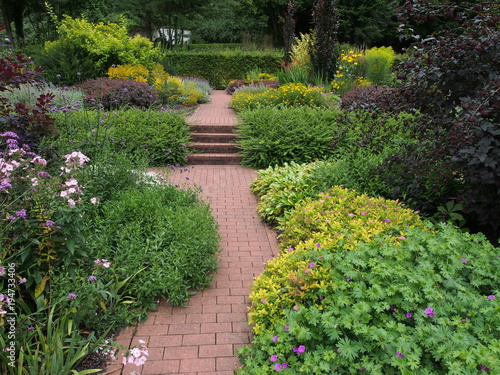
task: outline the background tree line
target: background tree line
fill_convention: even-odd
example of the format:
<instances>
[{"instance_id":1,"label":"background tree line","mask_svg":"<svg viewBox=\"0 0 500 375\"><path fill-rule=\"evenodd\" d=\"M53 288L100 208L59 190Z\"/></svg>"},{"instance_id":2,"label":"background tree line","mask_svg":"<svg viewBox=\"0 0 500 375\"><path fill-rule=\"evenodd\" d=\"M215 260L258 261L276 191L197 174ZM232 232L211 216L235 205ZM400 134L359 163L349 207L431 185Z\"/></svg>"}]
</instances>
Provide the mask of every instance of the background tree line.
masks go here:
<instances>
[{"instance_id":1,"label":"background tree line","mask_svg":"<svg viewBox=\"0 0 500 375\"><path fill-rule=\"evenodd\" d=\"M107 0L0 0L3 23L11 29L11 36L16 46L21 47L38 44L56 38L55 25L47 9L48 5L53 11L53 15L60 19L64 15L75 17L85 16L89 22L116 21L121 14L127 17L132 34L139 32L152 40L154 30L161 28L191 30L191 41L197 43L233 43L250 42L276 47L284 47L284 28L289 2L293 3L295 10L291 16L294 24L294 34L307 33L314 27L313 7L315 0L211 0L126 0L118 2ZM338 11L338 42L368 47L385 45L400 46L397 33L398 23L396 16L396 9L404 4L404 0L336 0ZM436 26L431 25L429 31ZM426 22L420 19L421 24Z\"/></svg>"}]
</instances>

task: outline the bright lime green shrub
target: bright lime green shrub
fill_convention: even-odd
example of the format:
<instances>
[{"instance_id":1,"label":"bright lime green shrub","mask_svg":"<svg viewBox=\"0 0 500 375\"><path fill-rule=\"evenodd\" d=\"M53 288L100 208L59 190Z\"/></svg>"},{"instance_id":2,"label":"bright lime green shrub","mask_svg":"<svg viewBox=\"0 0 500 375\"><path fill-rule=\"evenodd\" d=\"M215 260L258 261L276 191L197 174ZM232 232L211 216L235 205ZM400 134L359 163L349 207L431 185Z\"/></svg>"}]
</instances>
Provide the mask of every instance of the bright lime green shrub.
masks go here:
<instances>
[{"instance_id":1,"label":"bright lime green shrub","mask_svg":"<svg viewBox=\"0 0 500 375\"><path fill-rule=\"evenodd\" d=\"M140 82L151 83L150 77L151 73L145 66L141 65L123 64L125 65L112 66L109 68L107 74L109 78L114 79L131 79Z\"/></svg>"},{"instance_id":2,"label":"bright lime green shrub","mask_svg":"<svg viewBox=\"0 0 500 375\"><path fill-rule=\"evenodd\" d=\"M319 250L346 251L354 251L360 243L370 242L376 235L383 234L387 235L386 240L398 243L402 242L408 228L422 225L420 218L401 203L380 198L372 198L366 195L358 195L355 191L336 186L326 193L320 194L318 200L306 199L281 225L280 246L282 250L279 256L268 262L265 271L257 277L252 287L250 298L252 302L249 319L254 326L254 332L260 333L276 320L282 317L283 309L289 309L309 303L309 290L314 289L329 290L331 281L321 272L308 273L310 263L318 262L317 258L311 258L310 252Z\"/></svg>"},{"instance_id":3,"label":"bright lime green shrub","mask_svg":"<svg viewBox=\"0 0 500 375\"><path fill-rule=\"evenodd\" d=\"M388 85L392 82L391 73L393 63L395 59L395 53L392 47L375 47L366 51L365 54L366 79L370 81L372 84L379 85Z\"/></svg>"},{"instance_id":4,"label":"bright lime green shrub","mask_svg":"<svg viewBox=\"0 0 500 375\"><path fill-rule=\"evenodd\" d=\"M240 93L236 92L231 99L231 107L237 110L252 109L262 106L273 106L282 105L288 107L297 107L301 106L316 107L324 107L328 105L319 88L309 87L303 84L299 84L289 83L278 88L269 90L263 93L256 93L244 92Z\"/></svg>"},{"instance_id":5,"label":"bright lime green shrub","mask_svg":"<svg viewBox=\"0 0 500 375\"><path fill-rule=\"evenodd\" d=\"M291 51L292 63L291 61L292 66L300 66L310 74L312 70L312 67L309 50L311 45L313 45L314 41L314 35L307 33L306 34L300 33L299 37L295 38L296 43L292 47Z\"/></svg>"},{"instance_id":6,"label":"bright lime green shrub","mask_svg":"<svg viewBox=\"0 0 500 375\"><path fill-rule=\"evenodd\" d=\"M129 37L125 18L118 23L106 23L100 22L95 24L88 21L84 18L75 19L65 15L57 28L58 40L46 42L45 47L45 54L43 60L47 60L48 74L50 80L56 82L58 78L65 80L71 79L75 82L96 77L92 76L85 76L82 71L74 72L74 77L58 77L65 62L61 58L60 44L71 53L71 49L67 48L68 45L83 51L87 54L87 58L92 60L99 75L103 76L110 66L120 64L143 65L149 69L153 68L154 64L159 60L162 54L160 50L155 48L152 42L145 38L139 36ZM59 62L50 60L51 55L58 58Z\"/></svg>"},{"instance_id":7,"label":"bright lime green shrub","mask_svg":"<svg viewBox=\"0 0 500 375\"><path fill-rule=\"evenodd\" d=\"M500 265L499 248L495 248L481 235L469 235L452 226L435 227L426 222L426 227L408 227L404 238L394 240L394 233L377 234L368 242L359 242L354 250L346 251L344 241L305 250L288 252L285 260L282 255L269 263L265 272L258 282L267 294L254 285L252 315L264 323L254 326L256 333L252 345L242 348L240 355L245 366L238 375L271 374L286 367L283 374L352 374L363 373L379 375L395 374L480 374L484 372L497 373L500 368L500 333L497 328L500 324ZM284 296L294 296L283 302Z\"/></svg>"}]
</instances>

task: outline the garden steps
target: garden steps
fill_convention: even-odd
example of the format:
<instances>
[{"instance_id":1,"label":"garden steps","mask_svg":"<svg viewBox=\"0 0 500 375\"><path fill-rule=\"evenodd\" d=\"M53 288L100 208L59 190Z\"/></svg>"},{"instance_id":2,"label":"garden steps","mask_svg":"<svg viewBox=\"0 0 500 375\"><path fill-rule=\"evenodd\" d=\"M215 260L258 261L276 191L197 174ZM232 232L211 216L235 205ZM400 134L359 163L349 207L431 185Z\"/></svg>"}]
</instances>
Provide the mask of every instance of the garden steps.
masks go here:
<instances>
[{"instance_id":1,"label":"garden steps","mask_svg":"<svg viewBox=\"0 0 500 375\"><path fill-rule=\"evenodd\" d=\"M237 165L241 163L242 159L236 144L236 139L237 135L235 132L238 122L235 111L229 107L230 100L230 96L222 90L215 90L211 96L211 102L205 104L201 104L187 120L190 127L192 140L190 147L194 152L186 156L190 165Z\"/></svg>"}]
</instances>

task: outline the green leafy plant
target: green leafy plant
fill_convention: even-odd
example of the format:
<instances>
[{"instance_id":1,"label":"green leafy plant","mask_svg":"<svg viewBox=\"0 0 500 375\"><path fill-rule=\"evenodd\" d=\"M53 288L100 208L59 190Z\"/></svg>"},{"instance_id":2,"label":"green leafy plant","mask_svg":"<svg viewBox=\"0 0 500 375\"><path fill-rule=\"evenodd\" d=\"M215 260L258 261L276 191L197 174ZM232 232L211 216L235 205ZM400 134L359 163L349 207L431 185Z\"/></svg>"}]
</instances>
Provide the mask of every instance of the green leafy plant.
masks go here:
<instances>
[{"instance_id":1,"label":"green leafy plant","mask_svg":"<svg viewBox=\"0 0 500 375\"><path fill-rule=\"evenodd\" d=\"M332 249L341 248L345 251L354 251L360 243L371 241L377 234L386 233L393 242L399 242L404 238L409 227L422 225L419 217L401 203L357 194L355 191L336 186L327 192L320 194L315 199L307 198L302 202L280 222L280 246L282 250L278 256L266 264L266 271L257 277L252 287L251 299L252 305L249 315L249 321L254 324L254 331L259 334L267 329L269 324L280 317L284 309L289 309L316 301L315 291L320 289L326 292L330 281L323 272L309 274L308 265L318 261L318 257L310 257L309 253L315 249Z\"/></svg>"},{"instance_id":2,"label":"green leafy plant","mask_svg":"<svg viewBox=\"0 0 500 375\"><path fill-rule=\"evenodd\" d=\"M269 167L258 172L258 177L252 183L250 187L252 191L259 198L258 209L259 215L265 220L269 222L277 222L285 214L294 208L296 204L300 203L307 197L311 197L318 193L316 182L312 177L312 172L325 162L315 162L307 164L299 164L292 162L286 163L282 166Z\"/></svg>"},{"instance_id":3,"label":"green leafy plant","mask_svg":"<svg viewBox=\"0 0 500 375\"><path fill-rule=\"evenodd\" d=\"M12 375L53 375L60 374L83 375L97 373L103 369L92 369L76 371L75 367L89 354L101 346L105 346L104 341L105 335L97 338L93 333L83 336L78 326L78 322L73 319L73 314L67 311L60 314L56 313L57 304L54 304L47 312L46 319L38 321L29 327L22 326L26 331L18 336L16 358L13 366L7 365L11 360L2 361L1 369L3 374ZM0 344L6 344L3 337L0 337ZM34 314L31 314L31 319L35 322ZM0 356L4 357L3 352Z\"/></svg>"},{"instance_id":4,"label":"green leafy plant","mask_svg":"<svg viewBox=\"0 0 500 375\"><path fill-rule=\"evenodd\" d=\"M144 156L150 166L186 164L185 156L189 151L188 145L190 140L189 129L183 116L163 110L149 110L129 109L110 112L104 111L71 111L66 113L62 112L56 114L56 125L59 131L56 137L51 139L50 144L60 150L65 150L69 147L76 147L88 153L89 157L94 157L103 152L127 152L131 155Z\"/></svg>"},{"instance_id":5,"label":"green leafy plant","mask_svg":"<svg viewBox=\"0 0 500 375\"><path fill-rule=\"evenodd\" d=\"M394 374L424 372L440 374L495 372L500 366L500 361L497 355L499 335L495 328L498 323L499 264L498 251L481 235L470 235L450 226L433 226L428 222L425 227L407 228L404 238L395 242L390 234L374 236L370 242L359 242L354 249L345 249L345 242L339 241L331 246L310 247L299 253L290 252L289 279L297 284L286 283L305 295L300 302L290 305L280 304L273 312L267 305L276 304L270 295L265 301L254 299L254 312L264 309L272 312L265 327L255 326L256 335L252 346L243 347L240 354L245 365L239 374L270 374L285 368L284 373L318 374L331 372L354 373L365 371L375 374ZM279 294L286 290L269 269L265 271L269 291L274 290Z\"/></svg>"},{"instance_id":6,"label":"green leafy plant","mask_svg":"<svg viewBox=\"0 0 500 375\"><path fill-rule=\"evenodd\" d=\"M304 107L291 108L279 107L264 107L254 110L240 112L241 124L238 128L238 140L242 151L244 164L257 168L265 168L276 165L282 165L286 162L304 163L318 159L324 159L333 154L332 143L336 137L332 126L340 113L333 111Z\"/></svg>"},{"instance_id":7,"label":"green leafy plant","mask_svg":"<svg viewBox=\"0 0 500 375\"><path fill-rule=\"evenodd\" d=\"M143 310L152 306L160 295L176 305L186 302L193 288L199 289L209 285L217 263L218 246L219 238L216 224L210 212L208 205L200 200L196 191L182 191L171 185L162 185L140 184L115 194L114 199L103 204L101 208L102 214L91 223L95 231L92 248L97 258L112 259L123 267L119 268L121 274L119 279L123 279L144 267L148 268L129 281L127 289L134 291L133 295L141 302Z\"/></svg>"}]
</instances>

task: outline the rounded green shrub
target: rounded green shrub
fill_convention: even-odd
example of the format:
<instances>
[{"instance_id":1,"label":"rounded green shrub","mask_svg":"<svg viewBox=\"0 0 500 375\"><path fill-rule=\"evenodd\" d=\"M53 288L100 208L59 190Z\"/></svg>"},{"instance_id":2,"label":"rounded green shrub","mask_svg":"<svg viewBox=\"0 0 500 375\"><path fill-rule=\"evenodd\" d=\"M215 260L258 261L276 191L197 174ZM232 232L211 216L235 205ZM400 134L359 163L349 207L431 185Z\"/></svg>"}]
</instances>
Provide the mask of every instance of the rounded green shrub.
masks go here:
<instances>
[{"instance_id":1,"label":"rounded green shrub","mask_svg":"<svg viewBox=\"0 0 500 375\"><path fill-rule=\"evenodd\" d=\"M304 297L293 305L277 304L272 298L254 294L254 312L265 309L273 314L264 325L259 326L253 345L243 348L240 353L245 366L238 374L270 374L283 369L285 374L349 374L366 373L379 375L394 374L478 374L484 372L498 373L500 366L499 348L500 334L497 328L500 323L500 264L499 249L494 247L481 235L471 235L451 226L407 227L404 238L394 241L394 234L377 234L368 242L359 242L353 250L346 248L346 242L340 241L324 246L311 248L306 251L288 253L294 267L288 267L288 280L294 280L297 292L303 292ZM281 295L286 292L291 282L282 283L268 267L263 277L267 279L267 289ZM276 305L275 312L268 308L269 304Z\"/></svg>"},{"instance_id":2,"label":"rounded green shrub","mask_svg":"<svg viewBox=\"0 0 500 375\"><path fill-rule=\"evenodd\" d=\"M336 186L326 193L320 194L318 200L306 199L281 225L280 246L282 250L279 256L266 263L266 270L255 279L250 297L252 305L248 318L254 326L254 331L258 334L265 331L274 321L282 317L283 310L310 303L316 305L316 296L311 301L310 296L315 294L316 290L330 291L332 281L324 271L309 273L311 263L317 262L317 258L309 256L311 252L332 250L353 251L362 243L371 241L376 235L385 234L395 243L400 243L405 236L409 227L422 226L420 218L412 211L406 208L401 203L380 198L371 198L366 195L358 195L355 191Z\"/></svg>"},{"instance_id":3,"label":"rounded green shrub","mask_svg":"<svg viewBox=\"0 0 500 375\"><path fill-rule=\"evenodd\" d=\"M188 144L190 140L189 128L183 116L165 111L132 109L111 111L72 111L56 114L57 137L51 138L50 143L62 152L76 147L86 153L92 158L106 151L117 152L127 152L130 156L140 154L147 158L148 166L182 165L186 163L186 156L189 152Z\"/></svg>"}]
</instances>

